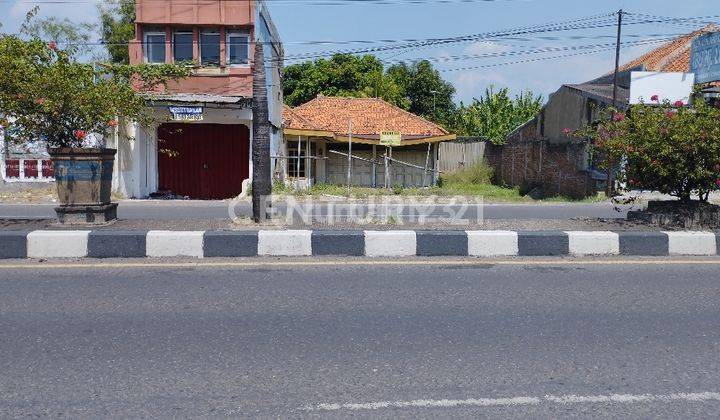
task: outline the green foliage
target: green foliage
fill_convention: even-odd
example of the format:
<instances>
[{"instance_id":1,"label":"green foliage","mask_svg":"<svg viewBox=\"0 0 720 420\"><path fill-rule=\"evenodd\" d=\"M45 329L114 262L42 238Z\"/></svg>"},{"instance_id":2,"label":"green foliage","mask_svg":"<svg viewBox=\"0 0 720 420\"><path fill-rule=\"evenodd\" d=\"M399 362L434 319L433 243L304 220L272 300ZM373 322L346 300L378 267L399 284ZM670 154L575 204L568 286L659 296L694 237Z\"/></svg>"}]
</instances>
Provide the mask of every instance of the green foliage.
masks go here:
<instances>
[{"instance_id":1,"label":"green foliage","mask_svg":"<svg viewBox=\"0 0 720 420\"><path fill-rule=\"evenodd\" d=\"M100 16L102 40L105 45L113 63L128 64L129 62L128 42L135 37L135 0L105 0L104 4L97 5Z\"/></svg>"},{"instance_id":2,"label":"green foliage","mask_svg":"<svg viewBox=\"0 0 720 420\"><path fill-rule=\"evenodd\" d=\"M493 168L484 163L478 163L463 169L441 175L439 181L440 186L445 187L450 187L454 185L477 184L488 184L491 182L493 175Z\"/></svg>"},{"instance_id":3,"label":"green foliage","mask_svg":"<svg viewBox=\"0 0 720 420\"><path fill-rule=\"evenodd\" d=\"M383 66L379 59L371 55L365 55L361 57L347 54L337 54L328 59L321 59L288 66L284 70L283 86L285 102L291 106L297 106L307 102L320 94L327 96L367 97L380 97L392 103L397 104L402 100L398 86L384 74Z\"/></svg>"},{"instance_id":4,"label":"green foliage","mask_svg":"<svg viewBox=\"0 0 720 420\"><path fill-rule=\"evenodd\" d=\"M442 79L439 73L427 59L410 64L402 63L388 67L387 76L400 87L402 96L409 101L408 107L403 107L414 114L419 115L432 121L450 127L456 108L453 99L456 90L452 84Z\"/></svg>"},{"instance_id":5,"label":"green foliage","mask_svg":"<svg viewBox=\"0 0 720 420\"><path fill-rule=\"evenodd\" d=\"M461 135L482 137L495 144L504 144L509 133L538 114L542 107L542 96L536 96L530 91L519 94L512 99L506 87L496 92L492 86L487 89L483 98L475 100L468 106L461 104L456 116L455 125L456 134Z\"/></svg>"},{"instance_id":6,"label":"green foliage","mask_svg":"<svg viewBox=\"0 0 720 420\"><path fill-rule=\"evenodd\" d=\"M284 71L283 85L285 101L289 106L298 106L311 100L319 94L328 96L367 97L378 97L404 109L438 123L447 125L451 121L455 108L452 98L455 90L451 83L445 82L427 60L408 65L404 63L392 66L385 70L381 61L373 55L356 56L348 54L337 54L329 59L321 59L288 66Z\"/></svg>"},{"instance_id":7,"label":"green foliage","mask_svg":"<svg viewBox=\"0 0 720 420\"><path fill-rule=\"evenodd\" d=\"M83 55L93 52L88 44L91 40L95 29L95 25L90 23L76 23L66 18L62 19L53 16L45 19L32 19L35 14L30 14L28 20L21 28L21 34L33 38L49 41L53 41L64 47L64 51L71 56Z\"/></svg>"},{"instance_id":8,"label":"green foliage","mask_svg":"<svg viewBox=\"0 0 720 420\"><path fill-rule=\"evenodd\" d=\"M347 185L315 184L309 189L301 189L297 190L286 186L280 186L281 183L276 183L273 188L273 193L281 195L290 195L294 196L320 198L329 196L348 197L359 199L367 199L371 197L394 197L401 200L398 196L403 197L446 197L461 196L482 198L486 202L529 202L536 201L529 197L521 194L518 187L511 188L484 183L468 182L460 181L458 182L447 182L443 185L423 188L416 187L412 188L390 189L353 186L348 189ZM544 199L541 201L564 202L579 202L569 197L558 196ZM595 202L604 201L604 195L598 195L579 201L582 202Z\"/></svg>"},{"instance_id":9,"label":"green foliage","mask_svg":"<svg viewBox=\"0 0 720 420\"><path fill-rule=\"evenodd\" d=\"M625 181L629 187L652 190L678 197L683 201L689 202L693 194L698 194L702 201L707 201L709 192L720 189L720 109L711 106L698 96L692 109L680 103L672 104L668 102L654 105L641 104L632 107L628 116L612 109L608 110L598 124L573 133L574 138L590 138L593 142L593 151L604 158L600 165L607 168L609 163L626 162L626 169L619 174L619 181Z\"/></svg>"},{"instance_id":10,"label":"green foliage","mask_svg":"<svg viewBox=\"0 0 720 420\"><path fill-rule=\"evenodd\" d=\"M146 65L134 66L115 64L100 66L76 62L64 51L37 39L26 41L11 35L0 35L0 73L6 77L0 78L0 108L6 118L12 121L11 138L22 141L44 140L51 147L82 147L84 137L89 133L105 134L112 127L118 124L118 118L134 120L147 125L152 119L152 115L146 104L146 99L133 89L133 85L140 89L157 88L172 80L187 76L188 70L174 65ZM9 121L0 121L5 127Z\"/></svg>"}]
</instances>

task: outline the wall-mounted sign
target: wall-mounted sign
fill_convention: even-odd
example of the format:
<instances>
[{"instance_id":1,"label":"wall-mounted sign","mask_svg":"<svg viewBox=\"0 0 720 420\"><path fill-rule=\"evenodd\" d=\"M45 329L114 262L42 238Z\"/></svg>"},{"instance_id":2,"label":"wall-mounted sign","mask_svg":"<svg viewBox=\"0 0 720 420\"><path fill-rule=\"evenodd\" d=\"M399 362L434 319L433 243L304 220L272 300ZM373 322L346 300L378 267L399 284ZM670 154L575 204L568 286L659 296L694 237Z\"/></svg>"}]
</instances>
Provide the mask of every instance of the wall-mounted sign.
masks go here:
<instances>
[{"instance_id":1,"label":"wall-mounted sign","mask_svg":"<svg viewBox=\"0 0 720 420\"><path fill-rule=\"evenodd\" d=\"M690 71L695 73L696 83L704 83L720 81L720 32L713 32L701 35L692 41L692 46Z\"/></svg>"},{"instance_id":2,"label":"wall-mounted sign","mask_svg":"<svg viewBox=\"0 0 720 420\"><path fill-rule=\"evenodd\" d=\"M167 107L172 115L172 120L177 121L203 121L203 107L199 106L195 106L191 107L187 106L171 106Z\"/></svg>"},{"instance_id":3,"label":"wall-mounted sign","mask_svg":"<svg viewBox=\"0 0 720 420\"><path fill-rule=\"evenodd\" d=\"M401 132L383 131L380 135L380 144L387 146L401 146Z\"/></svg>"}]
</instances>

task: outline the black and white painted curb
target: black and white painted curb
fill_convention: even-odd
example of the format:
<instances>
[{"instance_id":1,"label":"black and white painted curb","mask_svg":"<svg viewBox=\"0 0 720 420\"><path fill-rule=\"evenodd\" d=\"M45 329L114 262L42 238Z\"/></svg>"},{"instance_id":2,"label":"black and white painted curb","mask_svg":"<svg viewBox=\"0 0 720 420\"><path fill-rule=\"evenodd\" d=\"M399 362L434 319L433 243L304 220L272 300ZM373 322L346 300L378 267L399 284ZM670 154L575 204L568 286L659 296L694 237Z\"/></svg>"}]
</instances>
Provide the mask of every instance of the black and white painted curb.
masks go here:
<instances>
[{"instance_id":1,"label":"black and white painted curb","mask_svg":"<svg viewBox=\"0 0 720 420\"><path fill-rule=\"evenodd\" d=\"M34 231L28 232L0 231L0 259L23 258L72 258L191 257L314 256L357 256L380 257L429 256L465 256L488 257L513 256L581 256L604 255L653 256L680 255L720 255L720 232L621 232L599 231L420 231L405 230L379 231L273 230L247 231L103 231L74 230L70 231Z\"/></svg>"}]
</instances>

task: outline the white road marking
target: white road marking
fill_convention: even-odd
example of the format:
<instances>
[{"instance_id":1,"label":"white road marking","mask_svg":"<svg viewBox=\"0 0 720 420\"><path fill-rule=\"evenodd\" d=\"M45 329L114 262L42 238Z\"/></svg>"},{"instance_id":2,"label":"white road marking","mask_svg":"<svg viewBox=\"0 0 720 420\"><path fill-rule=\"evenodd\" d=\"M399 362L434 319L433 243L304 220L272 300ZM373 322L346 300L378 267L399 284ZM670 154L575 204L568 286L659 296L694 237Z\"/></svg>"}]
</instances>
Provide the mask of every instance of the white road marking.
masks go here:
<instances>
[{"instance_id":1,"label":"white road marking","mask_svg":"<svg viewBox=\"0 0 720 420\"><path fill-rule=\"evenodd\" d=\"M384 401L361 403L326 403L301 407L305 411L370 410L375 410L389 408L442 408L467 407L523 406L546 404L559 404L563 405L608 403L623 404L654 402L661 402L666 403L676 401L698 402L715 401L720 401L720 393L712 392L695 393L647 394L619 394L580 396L571 394L558 396L548 395L541 397L482 398L457 400L445 399L436 400L428 399L423 399L404 401Z\"/></svg>"}]
</instances>

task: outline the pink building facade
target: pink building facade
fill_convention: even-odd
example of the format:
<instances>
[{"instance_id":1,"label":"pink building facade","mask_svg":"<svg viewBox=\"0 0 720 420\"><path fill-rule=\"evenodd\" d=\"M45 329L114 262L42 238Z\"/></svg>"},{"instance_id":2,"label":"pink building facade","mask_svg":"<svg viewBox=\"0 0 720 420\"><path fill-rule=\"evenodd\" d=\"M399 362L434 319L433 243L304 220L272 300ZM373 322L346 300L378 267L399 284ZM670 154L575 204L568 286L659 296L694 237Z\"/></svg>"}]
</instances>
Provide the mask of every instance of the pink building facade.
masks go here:
<instances>
[{"instance_id":1,"label":"pink building facade","mask_svg":"<svg viewBox=\"0 0 720 420\"><path fill-rule=\"evenodd\" d=\"M171 0L167 1L139 0L136 7L136 37L129 45L130 64L145 63L186 63L194 67L194 75L172 87L172 90L184 93L196 93L252 97L252 77L250 61L255 46L250 41L254 31L257 4L253 1L203 1Z\"/></svg>"},{"instance_id":2,"label":"pink building facade","mask_svg":"<svg viewBox=\"0 0 720 420\"><path fill-rule=\"evenodd\" d=\"M169 85L167 91L150 93L148 103L163 123L150 127L141 127L131 123L119 130L114 147L118 148L114 185L116 191L129 198L168 194L200 199L219 199L230 198L240 193L252 173L251 150L254 49L256 43L263 42L270 120L272 125L271 154L276 153L281 142L282 102L281 78L283 54L282 44L264 1L248 0L136 0L136 35L129 45L130 64L174 63L191 67L192 76ZM183 124L193 125L182 131Z\"/></svg>"}]
</instances>

